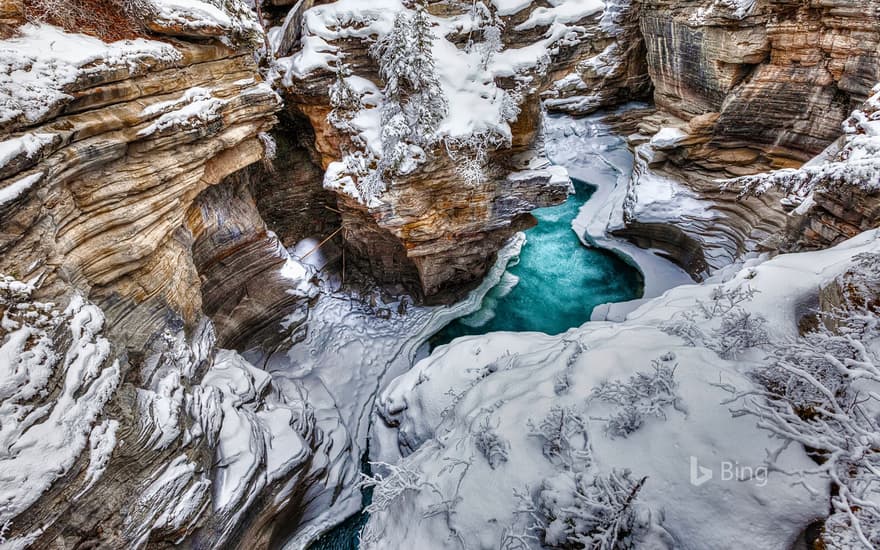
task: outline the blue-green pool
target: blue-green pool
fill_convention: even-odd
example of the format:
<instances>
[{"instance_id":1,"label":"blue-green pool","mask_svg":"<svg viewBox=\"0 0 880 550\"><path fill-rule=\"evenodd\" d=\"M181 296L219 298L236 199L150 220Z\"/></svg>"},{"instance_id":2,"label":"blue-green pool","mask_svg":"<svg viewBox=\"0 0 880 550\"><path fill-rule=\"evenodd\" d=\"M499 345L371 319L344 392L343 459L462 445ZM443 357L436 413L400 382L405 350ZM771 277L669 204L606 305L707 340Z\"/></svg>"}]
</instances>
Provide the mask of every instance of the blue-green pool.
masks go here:
<instances>
[{"instance_id":1,"label":"blue-green pool","mask_svg":"<svg viewBox=\"0 0 880 550\"><path fill-rule=\"evenodd\" d=\"M518 264L508 269L501 283L487 295L480 310L451 323L432 338L432 346L448 343L456 337L499 331L538 331L550 334L558 334L588 321L595 306L605 303L626 301L640 297L643 281L641 272L608 250L584 247L572 229L571 223L581 207L592 195L594 187L582 181L573 179L576 191L563 205L538 209L533 212L539 223L526 232L527 239Z\"/></svg>"},{"instance_id":2,"label":"blue-green pool","mask_svg":"<svg viewBox=\"0 0 880 550\"><path fill-rule=\"evenodd\" d=\"M533 211L539 223L526 232L527 240L517 265L509 267L502 280L484 299L481 309L448 325L430 340L432 347L448 343L456 337L499 331L538 331L556 335L588 321L595 306L605 303L631 300L641 296L643 280L640 272L610 251L583 246L570 225L581 207L593 195L594 187L585 182L573 179L575 191L564 204ZM368 519L368 515L361 511L315 541L308 550L357 550L360 531ZM370 495L364 493L364 505L368 504Z\"/></svg>"}]
</instances>

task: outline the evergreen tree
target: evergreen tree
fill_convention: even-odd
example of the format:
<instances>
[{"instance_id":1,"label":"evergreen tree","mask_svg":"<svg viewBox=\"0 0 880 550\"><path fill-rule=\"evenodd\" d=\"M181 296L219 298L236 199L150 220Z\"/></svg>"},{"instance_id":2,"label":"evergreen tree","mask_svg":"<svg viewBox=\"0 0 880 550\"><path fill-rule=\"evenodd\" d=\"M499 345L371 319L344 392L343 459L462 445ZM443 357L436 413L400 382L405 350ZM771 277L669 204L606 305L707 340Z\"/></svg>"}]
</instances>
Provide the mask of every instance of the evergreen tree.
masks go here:
<instances>
[{"instance_id":1,"label":"evergreen tree","mask_svg":"<svg viewBox=\"0 0 880 550\"><path fill-rule=\"evenodd\" d=\"M411 25L414 60L411 66L411 84L415 95L411 98L408 118L413 124L414 142L420 145L434 143L436 130L448 111L448 104L437 77L433 53L433 44L434 36L427 13L423 6L418 6L413 15Z\"/></svg>"},{"instance_id":2,"label":"evergreen tree","mask_svg":"<svg viewBox=\"0 0 880 550\"><path fill-rule=\"evenodd\" d=\"M328 120L334 127L349 133L355 133L355 128L350 124L354 117L363 107L360 96L350 85L346 79L352 74L349 66L340 59L336 62L335 73L336 79L329 89L330 104L333 109L328 115Z\"/></svg>"},{"instance_id":3,"label":"evergreen tree","mask_svg":"<svg viewBox=\"0 0 880 550\"><path fill-rule=\"evenodd\" d=\"M371 48L371 55L378 61L380 77L385 81L382 117L382 141L383 157L379 166L380 172L398 173L416 161L423 152L421 148L436 143L436 132L448 109L448 105L437 77L433 54L433 43L434 37L429 17L424 7L419 4L411 15L406 12L398 12L391 30Z\"/></svg>"}]
</instances>

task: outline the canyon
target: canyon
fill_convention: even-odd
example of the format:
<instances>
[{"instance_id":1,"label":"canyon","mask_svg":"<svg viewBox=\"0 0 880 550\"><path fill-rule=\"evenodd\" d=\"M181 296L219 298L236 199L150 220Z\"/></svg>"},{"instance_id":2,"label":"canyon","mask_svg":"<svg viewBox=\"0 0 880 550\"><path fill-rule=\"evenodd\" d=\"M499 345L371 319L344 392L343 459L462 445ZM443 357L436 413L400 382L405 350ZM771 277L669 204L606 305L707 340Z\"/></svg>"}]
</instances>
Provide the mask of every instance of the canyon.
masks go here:
<instances>
[{"instance_id":1,"label":"canyon","mask_svg":"<svg viewBox=\"0 0 880 550\"><path fill-rule=\"evenodd\" d=\"M398 439L417 457L448 453L428 420L442 421L448 391L478 388L476 375L514 350L537 380L552 380L540 353L602 354L625 338L626 324L583 329L583 348L561 337L492 336L481 358L479 341L461 340L421 363L428 338L453 320L474 313L524 244L520 233L538 223L531 211L564 203L573 190L568 171L547 159L546 116L599 116L632 154L632 168L608 184L578 239L604 247L608 238L644 250L693 282L729 285L753 267L761 274L789 268L803 276L796 297L810 303L813 286L841 303L829 282L786 254L816 251L835 261L875 249L862 234L880 227L879 187L822 168L868 157L868 173L879 173L871 138L880 110L880 3L875 0L729 0L489 1L430 0L423 5L432 28L439 85L447 96L448 114L407 171L391 174L375 198L363 192L367 174L382 157L383 66L370 48L395 25L395 14L416 7L396 0L273 0L261 4L260 19L247 2L144 0L139 35L112 42L32 19L27 1L0 5L0 319L0 540L11 548L303 547L361 507L358 483L364 453L392 462L409 453L390 449ZM426 545L457 533L433 520L412 528L431 503L423 496L404 515L378 514L392 547L414 535ZM660 318L685 310L670 298L658 305L611 311L607 319L637 311L636 339L657 356ZM347 124L334 124L334 87L341 79L359 98ZM806 504L766 516L803 528L825 511ZM634 255L629 259L644 271L644 299L659 297L667 288ZM714 360L704 351L678 351L683 372ZM448 417L451 434L465 429L475 403ZM811 188L750 185L789 176ZM477 366L472 373L455 373L443 356ZM696 304L707 292L677 289L683 303ZM431 368L449 387L420 386ZM463 482L472 501L483 487L472 475ZM425 459L436 478L448 483L451 472ZM723 536L696 530L694 548ZM741 377L730 362L721 362L712 373ZM770 319L777 304L769 299L755 307ZM502 526L495 524L482 544L491 548ZM752 438L754 430L737 420L735 432ZM765 294L784 292L764 276ZM400 403L427 408L424 419ZM790 542L786 531L765 543ZM658 536L656 516L644 528ZM780 323L803 313L784 310ZM594 381L581 366L574 376ZM791 453L789 466L807 461Z\"/></svg>"}]
</instances>

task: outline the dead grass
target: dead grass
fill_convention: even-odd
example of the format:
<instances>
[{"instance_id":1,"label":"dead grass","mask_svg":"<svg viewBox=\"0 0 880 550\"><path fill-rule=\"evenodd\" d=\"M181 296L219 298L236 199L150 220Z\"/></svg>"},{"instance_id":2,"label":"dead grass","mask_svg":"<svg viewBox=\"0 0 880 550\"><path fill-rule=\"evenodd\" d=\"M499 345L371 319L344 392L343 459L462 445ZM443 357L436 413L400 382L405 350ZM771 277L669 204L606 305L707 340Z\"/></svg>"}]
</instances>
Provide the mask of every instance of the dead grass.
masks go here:
<instances>
[{"instance_id":1,"label":"dead grass","mask_svg":"<svg viewBox=\"0 0 880 550\"><path fill-rule=\"evenodd\" d=\"M25 20L44 22L63 28L68 31L81 33L97 37L107 42L148 36L148 33L134 12L135 1L127 0L23 0Z\"/></svg>"}]
</instances>

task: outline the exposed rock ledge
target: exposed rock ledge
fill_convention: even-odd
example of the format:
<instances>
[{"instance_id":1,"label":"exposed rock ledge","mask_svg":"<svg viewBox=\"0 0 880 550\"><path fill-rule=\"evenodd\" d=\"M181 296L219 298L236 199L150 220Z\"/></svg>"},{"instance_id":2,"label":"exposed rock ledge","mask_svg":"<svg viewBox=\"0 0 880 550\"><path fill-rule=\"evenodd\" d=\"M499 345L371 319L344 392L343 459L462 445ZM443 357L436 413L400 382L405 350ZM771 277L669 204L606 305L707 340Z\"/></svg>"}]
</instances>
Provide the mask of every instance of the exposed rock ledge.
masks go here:
<instances>
[{"instance_id":1,"label":"exposed rock ledge","mask_svg":"<svg viewBox=\"0 0 880 550\"><path fill-rule=\"evenodd\" d=\"M250 49L237 50L215 41L141 40L104 45L96 39L28 25L19 36L0 43L5 79L0 81L3 145L0 172L0 377L3 381L1 442L0 525L10 547L168 547L181 542L196 546L267 546L277 526L272 520L297 502L297 488L321 439L307 403L286 396L298 394L295 382L278 382L225 347L240 347L252 339L281 338L276 326L263 330L276 316L287 315L290 332L301 324L306 301L313 294L307 269L292 261L261 219L241 169L263 158L267 142L259 136L273 127L280 100L259 75Z\"/></svg>"}]
</instances>

